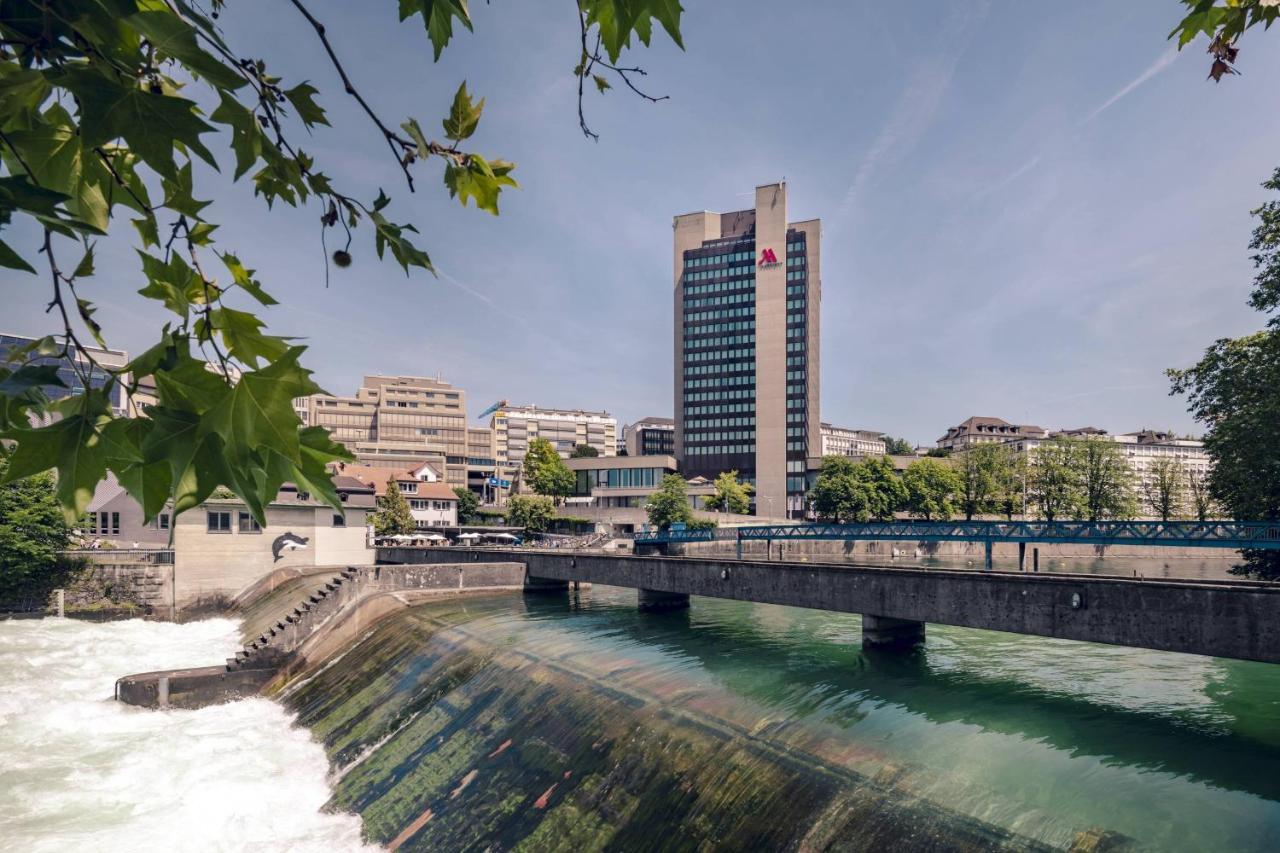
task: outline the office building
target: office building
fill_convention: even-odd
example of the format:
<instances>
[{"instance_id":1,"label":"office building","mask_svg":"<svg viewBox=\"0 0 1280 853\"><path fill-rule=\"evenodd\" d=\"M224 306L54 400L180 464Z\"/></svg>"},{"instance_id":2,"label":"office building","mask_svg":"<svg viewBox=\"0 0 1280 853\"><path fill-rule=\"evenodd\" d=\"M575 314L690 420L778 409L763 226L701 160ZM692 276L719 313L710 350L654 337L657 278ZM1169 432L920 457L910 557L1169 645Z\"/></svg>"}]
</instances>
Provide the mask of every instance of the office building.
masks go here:
<instances>
[{"instance_id":1,"label":"office building","mask_svg":"<svg viewBox=\"0 0 1280 853\"><path fill-rule=\"evenodd\" d=\"M712 478L730 469L754 484L757 511L771 515L802 516L805 502L807 457L817 456L821 446L819 400L820 220L789 221L786 183L756 187L753 208L725 213L703 211L674 217L674 451L684 476Z\"/></svg>"},{"instance_id":2,"label":"office building","mask_svg":"<svg viewBox=\"0 0 1280 853\"><path fill-rule=\"evenodd\" d=\"M130 360L126 351L89 347L81 349L73 349L71 355L74 363L57 355L23 358L24 362L35 365L53 365L57 367L57 376L66 387L46 386L41 388L49 398L55 401L83 393L86 377L90 388L100 389L105 386L109 377L107 369L117 369L125 367ZM39 339L14 334L0 333L0 364L5 364L12 352L33 343ZM109 393L110 403L114 415L126 415L131 413L131 407L125 393L124 383L115 383Z\"/></svg>"},{"instance_id":3,"label":"office building","mask_svg":"<svg viewBox=\"0 0 1280 853\"><path fill-rule=\"evenodd\" d=\"M438 378L367 375L353 397L318 394L294 400L295 408L304 424L324 427L362 462L379 466L407 468L429 463L449 486L466 486L468 482L468 435L465 392Z\"/></svg>"},{"instance_id":4,"label":"office building","mask_svg":"<svg viewBox=\"0 0 1280 853\"><path fill-rule=\"evenodd\" d=\"M1042 440L1048 437L1048 431L1038 426L1012 424L999 418L978 416L972 416L956 426L949 428L946 432L936 443L938 448L953 451L960 451L977 444L986 443L1005 443L1026 440Z\"/></svg>"},{"instance_id":5,"label":"office building","mask_svg":"<svg viewBox=\"0 0 1280 853\"><path fill-rule=\"evenodd\" d=\"M675 421L671 418L648 417L624 427L622 443L628 456L648 456L659 455L670 456L674 454Z\"/></svg>"},{"instance_id":6,"label":"office building","mask_svg":"<svg viewBox=\"0 0 1280 853\"><path fill-rule=\"evenodd\" d=\"M886 452L886 444L883 433L839 427L823 422L820 426L822 456L835 455L852 457L883 456Z\"/></svg>"},{"instance_id":7,"label":"office building","mask_svg":"<svg viewBox=\"0 0 1280 853\"><path fill-rule=\"evenodd\" d=\"M493 414L490 425L493 435L494 456L498 466L509 472L516 472L522 467L529 444L534 438L547 439L563 458L568 458L579 444L590 446L601 456L616 457L618 431L617 420L607 412L541 408L535 405L525 406L507 406Z\"/></svg>"}]
</instances>

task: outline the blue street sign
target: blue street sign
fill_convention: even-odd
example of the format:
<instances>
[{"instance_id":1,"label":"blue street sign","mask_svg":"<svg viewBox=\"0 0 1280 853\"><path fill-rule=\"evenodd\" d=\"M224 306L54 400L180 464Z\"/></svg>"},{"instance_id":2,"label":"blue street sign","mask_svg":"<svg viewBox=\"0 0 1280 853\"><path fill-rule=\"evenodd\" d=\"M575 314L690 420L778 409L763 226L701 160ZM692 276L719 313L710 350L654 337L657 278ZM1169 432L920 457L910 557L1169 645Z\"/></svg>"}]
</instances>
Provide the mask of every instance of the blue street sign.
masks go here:
<instances>
[{"instance_id":1,"label":"blue street sign","mask_svg":"<svg viewBox=\"0 0 1280 853\"><path fill-rule=\"evenodd\" d=\"M504 488L510 488L511 484L510 480L501 479L494 477L490 477L487 482L489 486Z\"/></svg>"}]
</instances>

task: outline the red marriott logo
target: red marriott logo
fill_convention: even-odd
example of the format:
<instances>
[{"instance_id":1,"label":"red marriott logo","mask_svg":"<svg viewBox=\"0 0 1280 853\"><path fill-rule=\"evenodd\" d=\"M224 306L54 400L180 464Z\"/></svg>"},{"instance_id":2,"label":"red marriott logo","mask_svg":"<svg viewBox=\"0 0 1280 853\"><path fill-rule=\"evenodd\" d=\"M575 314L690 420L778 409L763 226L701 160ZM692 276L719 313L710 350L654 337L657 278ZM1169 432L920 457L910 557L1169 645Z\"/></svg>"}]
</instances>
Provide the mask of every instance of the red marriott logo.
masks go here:
<instances>
[{"instance_id":1,"label":"red marriott logo","mask_svg":"<svg viewBox=\"0 0 1280 853\"><path fill-rule=\"evenodd\" d=\"M774 252L771 248L766 248L761 251L758 266L769 266L778 264L777 258Z\"/></svg>"}]
</instances>

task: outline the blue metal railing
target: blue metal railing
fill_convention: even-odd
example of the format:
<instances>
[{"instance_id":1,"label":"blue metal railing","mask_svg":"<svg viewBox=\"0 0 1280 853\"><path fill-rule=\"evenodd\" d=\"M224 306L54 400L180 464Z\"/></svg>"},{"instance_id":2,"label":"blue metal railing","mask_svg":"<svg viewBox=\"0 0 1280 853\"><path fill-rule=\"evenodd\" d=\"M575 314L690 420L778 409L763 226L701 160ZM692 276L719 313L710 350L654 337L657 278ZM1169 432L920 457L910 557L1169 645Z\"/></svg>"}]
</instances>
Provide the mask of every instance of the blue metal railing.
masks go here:
<instances>
[{"instance_id":1,"label":"blue metal railing","mask_svg":"<svg viewBox=\"0 0 1280 853\"><path fill-rule=\"evenodd\" d=\"M806 540L872 540L938 542L949 541L1030 543L1046 544L1059 543L1102 545L1130 545L1280 550L1280 522L1199 521L1054 521L958 521L952 522L890 521L850 524L758 525L713 531L707 530L662 531L636 534L636 544L656 544L735 539L739 541Z\"/></svg>"}]
</instances>

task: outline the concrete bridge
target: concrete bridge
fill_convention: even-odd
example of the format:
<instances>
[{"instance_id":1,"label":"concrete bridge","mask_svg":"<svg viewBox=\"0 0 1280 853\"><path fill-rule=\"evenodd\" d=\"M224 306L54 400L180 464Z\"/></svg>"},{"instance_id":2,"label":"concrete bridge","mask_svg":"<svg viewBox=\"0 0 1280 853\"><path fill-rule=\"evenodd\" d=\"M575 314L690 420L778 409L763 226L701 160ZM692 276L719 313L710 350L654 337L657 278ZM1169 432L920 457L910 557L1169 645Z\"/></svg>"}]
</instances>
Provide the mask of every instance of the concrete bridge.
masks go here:
<instances>
[{"instance_id":1,"label":"concrete bridge","mask_svg":"<svg viewBox=\"0 0 1280 853\"><path fill-rule=\"evenodd\" d=\"M910 647L922 641L928 622L1074 640L1280 664L1280 584L1245 581L1150 580L1088 575L871 567L670 556L630 556L524 549L379 548L379 561L390 563L516 562L526 566L526 590L563 589L572 581L637 588L642 609L686 608L694 595L862 614L865 647Z\"/></svg>"},{"instance_id":2,"label":"concrete bridge","mask_svg":"<svg viewBox=\"0 0 1280 853\"><path fill-rule=\"evenodd\" d=\"M972 542L984 544L986 569L993 568L993 547L998 543L1017 544L1019 570L1025 570L1028 544L1069 544L1097 546L1131 546L1253 550L1280 550L1280 522L1236 521L943 521L895 520L878 522L751 525L731 528L662 530L636 534L635 546L665 550L671 545L710 541L737 541L737 557L742 558L744 542L765 542L771 551L773 541L837 541ZM1033 552L1038 572L1038 549Z\"/></svg>"}]
</instances>

